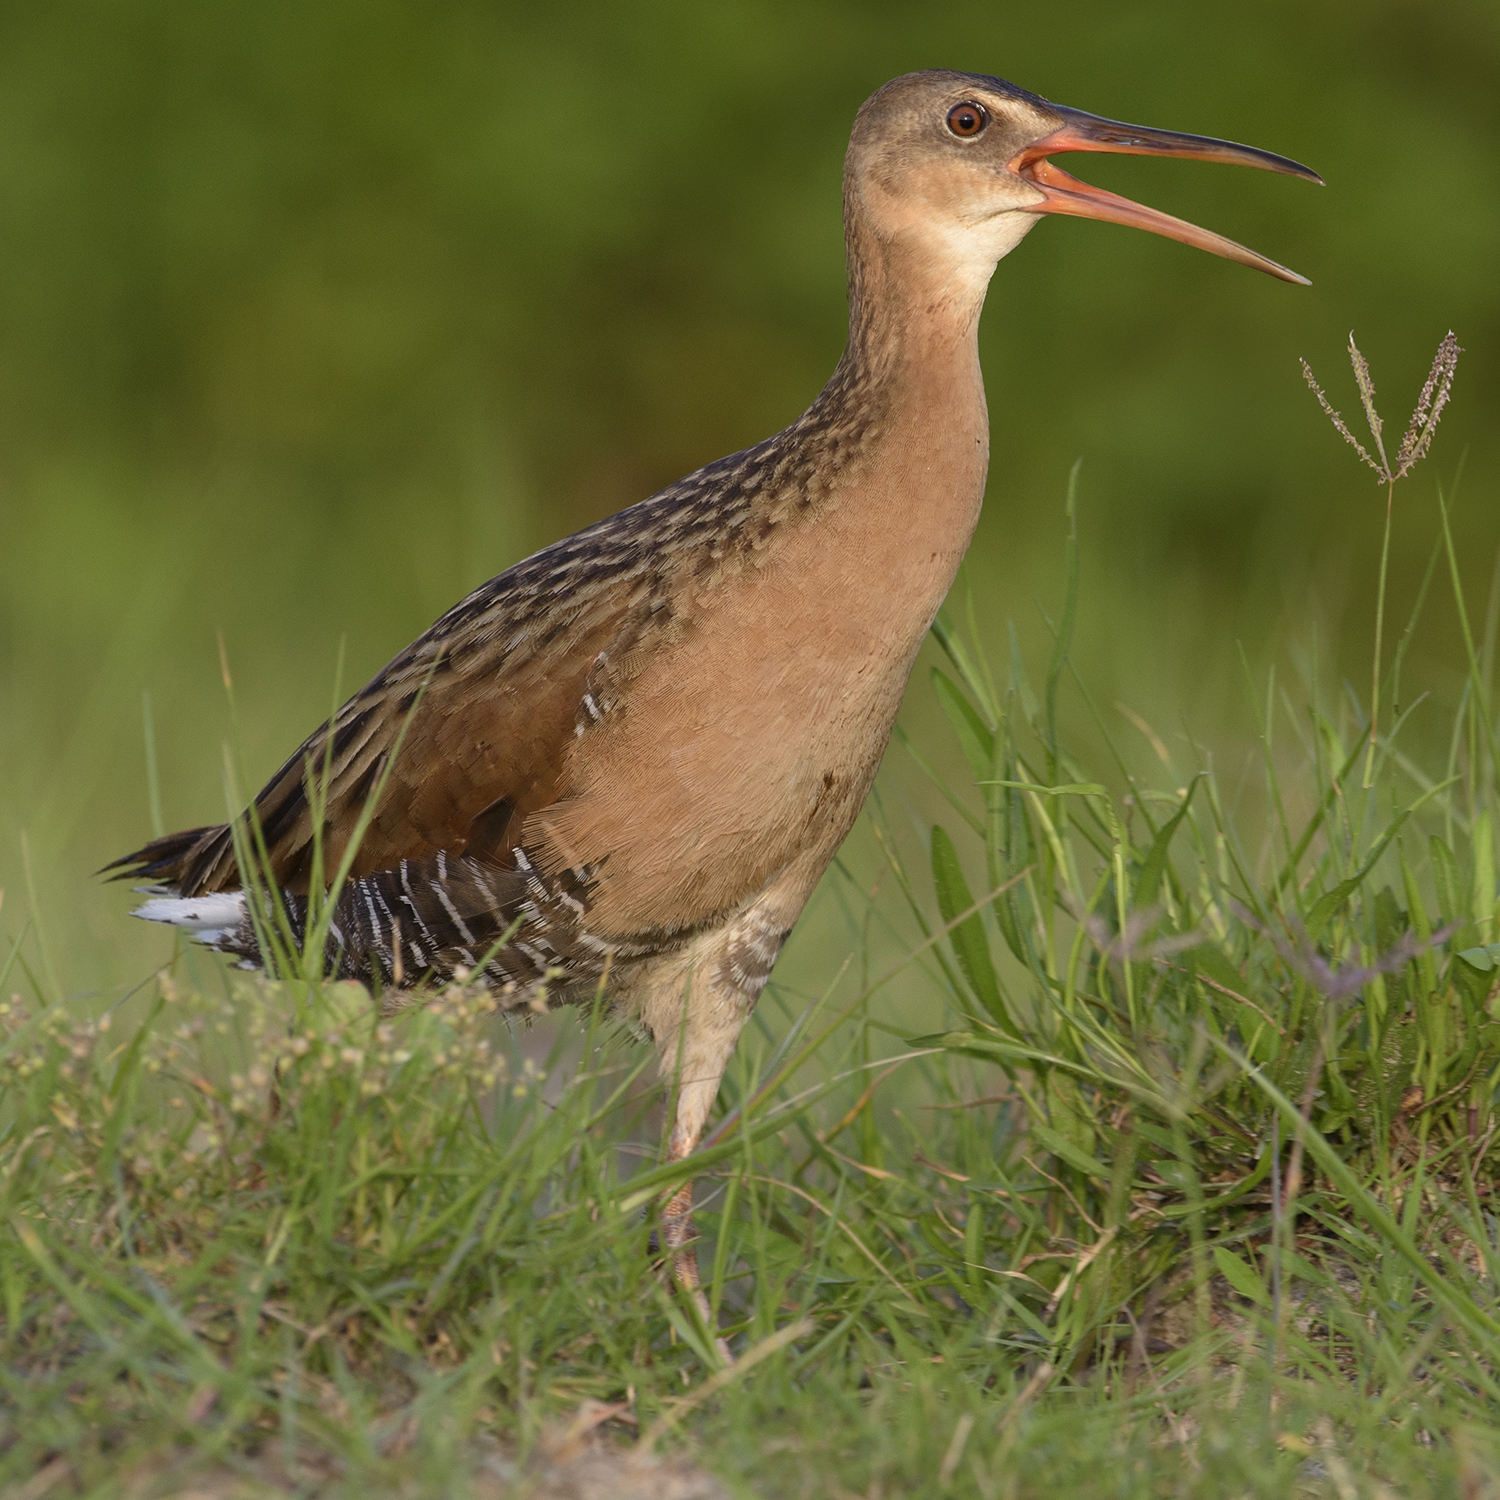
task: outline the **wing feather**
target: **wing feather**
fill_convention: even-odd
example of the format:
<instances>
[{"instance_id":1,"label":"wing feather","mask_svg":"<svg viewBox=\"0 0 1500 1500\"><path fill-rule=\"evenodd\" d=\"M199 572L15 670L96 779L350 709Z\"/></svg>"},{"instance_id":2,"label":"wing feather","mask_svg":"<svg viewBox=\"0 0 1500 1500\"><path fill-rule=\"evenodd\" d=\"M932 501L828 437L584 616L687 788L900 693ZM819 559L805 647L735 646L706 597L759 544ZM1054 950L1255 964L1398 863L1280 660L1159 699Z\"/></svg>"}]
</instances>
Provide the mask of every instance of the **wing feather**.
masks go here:
<instances>
[{"instance_id":1,"label":"wing feather","mask_svg":"<svg viewBox=\"0 0 1500 1500\"><path fill-rule=\"evenodd\" d=\"M640 589L628 571L581 589L525 587L524 564L464 600L382 670L292 754L254 799L275 882L290 893L306 893L313 865L315 788L327 778L322 827L324 870L335 870L369 798L377 798L351 872L357 877L446 851L459 856L470 846L470 825L502 801L509 805L510 835L486 821L479 837L491 858L508 847L524 816L552 804L566 789L566 759L575 740L590 673L600 657L640 639L642 622L661 626L661 610L641 609ZM240 887L230 827L221 825L157 841L109 867L123 878L145 875L174 886L185 897Z\"/></svg>"}]
</instances>

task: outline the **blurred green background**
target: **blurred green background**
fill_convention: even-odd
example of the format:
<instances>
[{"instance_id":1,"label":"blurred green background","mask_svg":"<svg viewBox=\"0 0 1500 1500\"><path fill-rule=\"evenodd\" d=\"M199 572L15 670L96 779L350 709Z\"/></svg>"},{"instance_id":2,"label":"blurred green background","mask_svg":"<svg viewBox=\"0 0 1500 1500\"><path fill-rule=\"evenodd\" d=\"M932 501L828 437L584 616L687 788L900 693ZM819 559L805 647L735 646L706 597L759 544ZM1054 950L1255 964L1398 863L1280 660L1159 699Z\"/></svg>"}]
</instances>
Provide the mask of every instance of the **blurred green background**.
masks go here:
<instances>
[{"instance_id":1,"label":"blurred green background","mask_svg":"<svg viewBox=\"0 0 1500 1500\"><path fill-rule=\"evenodd\" d=\"M327 709L341 637L351 689L467 590L525 554L786 423L812 398L838 358L845 326L838 176L849 124L860 100L891 75L930 65L998 73L1059 101L1121 119L1244 140L1311 163L1328 189L1265 174L1137 158L1072 158L1080 175L1241 239L1313 278L1305 291L1148 235L1080 221L1044 221L996 275L982 333L995 443L987 510L967 570L983 632L998 641L1010 616L1035 659L1050 641L1038 604L1058 609L1065 476L1082 454L1083 594L1074 656L1097 701L1128 701L1169 739L1187 732L1233 757L1252 728L1238 657L1351 678L1365 697L1382 493L1324 422L1296 369L1306 354L1347 414L1355 404L1342 345L1356 329L1399 435L1439 337L1452 326L1467 350L1433 461L1399 492L1391 609L1402 619L1435 534L1435 482L1468 454L1457 526L1481 601L1495 561L1497 351L1500 347L1500 7L1491 0L1255 4L783 3L479 4L12 0L0 10L0 840L1 932L16 935L29 909L22 834L55 965L67 990L119 992L171 951L166 935L125 919L129 895L90 873L150 835L141 697L153 705L167 828L224 817L221 746L230 730L215 633L226 642L249 772L265 775ZM1451 605L1437 599L1412 654L1409 680L1449 693L1458 676ZM921 800L908 761L891 752L886 788ZM905 712L914 735L935 735L920 681Z\"/></svg>"}]
</instances>

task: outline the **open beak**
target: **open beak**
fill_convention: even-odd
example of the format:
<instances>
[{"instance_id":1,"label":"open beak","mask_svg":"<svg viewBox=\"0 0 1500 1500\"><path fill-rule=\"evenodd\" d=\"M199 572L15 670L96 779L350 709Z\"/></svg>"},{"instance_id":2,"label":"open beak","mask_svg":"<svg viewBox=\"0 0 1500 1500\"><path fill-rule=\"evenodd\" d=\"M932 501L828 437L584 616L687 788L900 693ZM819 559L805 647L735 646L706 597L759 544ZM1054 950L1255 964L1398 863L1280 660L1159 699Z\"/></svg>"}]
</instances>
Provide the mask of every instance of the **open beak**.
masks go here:
<instances>
[{"instance_id":1,"label":"open beak","mask_svg":"<svg viewBox=\"0 0 1500 1500\"><path fill-rule=\"evenodd\" d=\"M1030 212L1067 214L1139 227L1250 266L1286 281L1307 285L1307 279L1279 264L1213 232L1083 182L1050 163L1049 155L1073 150L1173 157L1237 164L1298 176L1322 185L1323 179L1309 168L1273 153L1217 139L1129 125L1062 106L1049 106L1065 120L1061 127L1024 148L1007 165L1010 170L1044 194L1043 201L1028 208Z\"/></svg>"}]
</instances>

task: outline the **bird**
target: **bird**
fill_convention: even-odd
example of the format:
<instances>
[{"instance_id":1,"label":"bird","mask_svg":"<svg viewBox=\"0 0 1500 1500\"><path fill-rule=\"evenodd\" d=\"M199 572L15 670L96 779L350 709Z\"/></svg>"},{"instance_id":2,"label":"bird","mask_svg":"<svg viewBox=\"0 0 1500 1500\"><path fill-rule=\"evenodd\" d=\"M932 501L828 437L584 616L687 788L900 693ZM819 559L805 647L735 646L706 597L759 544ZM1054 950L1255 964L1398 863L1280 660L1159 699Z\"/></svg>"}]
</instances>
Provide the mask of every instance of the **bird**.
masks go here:
<instances>
[{"instance_id":1,"label":"bird","mask_svg":"<svg viewBox=\"0 0 1500 1500\"><path fill-rule=\"evenodd\" d=\"M1313 170L1272 153L1218 139L1130 125L1059 105L993 75L926 69L885 83L856 112L842 176L850 330L829 382L792 425L511 566L455 605L317 728L258 792L242 820L160 836L105 870L146 884L137 916L173 925L252 966L265 964L276 927L299 945L327 903L325 969L387 996L460 978L506 995L576 1003L597 994L652 1041L675 1100L666 1153L681 1161L699 1145L733 1049L805 904L859 814L885 749L916 654L954 578L981 512L991 439L976 333L992 272L1045 215L1063 214L1140 227L1299 284L1305 278L1219 235L1077 180L1049 160L1067 151L1138 154L1240 164L1322 182ZM675 1278L700 1301L689 1178L663 1203L661 1223Z\"/></svg>"}]
</instances>

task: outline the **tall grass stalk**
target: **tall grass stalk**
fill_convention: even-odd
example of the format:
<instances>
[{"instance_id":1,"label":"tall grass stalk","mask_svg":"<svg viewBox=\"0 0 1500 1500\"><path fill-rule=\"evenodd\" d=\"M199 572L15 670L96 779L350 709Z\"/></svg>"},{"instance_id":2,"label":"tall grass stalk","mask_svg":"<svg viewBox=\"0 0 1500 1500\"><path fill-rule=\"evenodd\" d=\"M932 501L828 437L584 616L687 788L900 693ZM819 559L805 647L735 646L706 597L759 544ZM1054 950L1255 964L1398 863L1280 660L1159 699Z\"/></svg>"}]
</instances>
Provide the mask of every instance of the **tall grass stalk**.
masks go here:
<instances>
[{"instance_id":1,"label":"tall grass stalk","mask_svg":"<svg viewBox=\"0 0 1500 1500\"><path fill-rule=\"evenodd\" d=\"M1376 457L1366 450L1328 400L1305 359L1300 362L1305 379L1334 426L1387 488L1378 584L1368 748L1362 784L1366 791L1373 787L1378 724L1385 601L1395 482L1405 477L1427 453L1450 394L1460 348L1451 330L1440 344L1393 464L1388 458L1383 442L1383 421L1377 409L1372 374L1351 333L1347 349Z\"/></svg>"}]
</instances>

